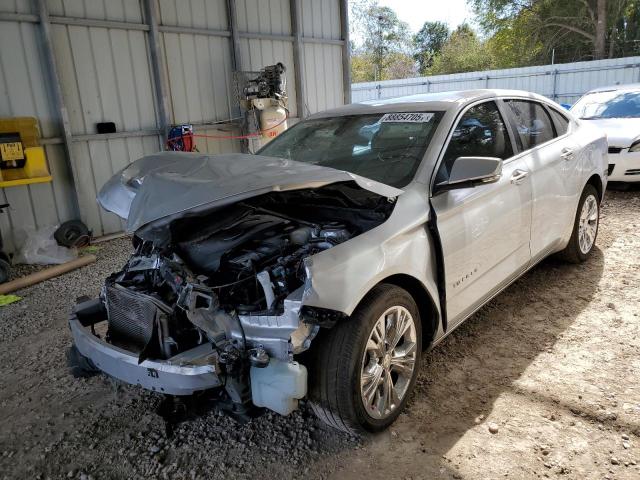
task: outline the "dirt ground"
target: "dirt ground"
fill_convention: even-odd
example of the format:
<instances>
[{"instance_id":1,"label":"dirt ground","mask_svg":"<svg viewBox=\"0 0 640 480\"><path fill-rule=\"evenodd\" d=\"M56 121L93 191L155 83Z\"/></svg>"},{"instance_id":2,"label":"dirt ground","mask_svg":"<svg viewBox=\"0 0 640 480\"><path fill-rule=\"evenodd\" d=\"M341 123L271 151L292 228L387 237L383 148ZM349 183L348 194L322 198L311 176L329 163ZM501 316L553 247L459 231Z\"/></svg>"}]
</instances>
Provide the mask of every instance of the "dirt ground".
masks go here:
<instances>
[{"instance_id":1,"label":"dirt ground","mask_svg":"<svg viewBox=\"0 0 640 480\"><path fill-rule=\"evenodd\" d=\"M210 411L179 425L173 436L167 438L162 420L155 412L159 398L135 387L119 386L102 376L82 381L68 376L63 355L70 341L65 315L76 296L97 293L105 275L123 265L129 252L125 239L103 244L97 264L19 292L25 299L0 310L0 478L258 478L479 479L556 477L570 479L640 479L640 189L627 192L607 192L596 250L584 265L565 265L550 258L537 266L468 321L423 359L417 387L407 410L387 433L359 440L323 428L305 407L288 418L268 415L244 425Z\"/></svg>"}]
</instances>

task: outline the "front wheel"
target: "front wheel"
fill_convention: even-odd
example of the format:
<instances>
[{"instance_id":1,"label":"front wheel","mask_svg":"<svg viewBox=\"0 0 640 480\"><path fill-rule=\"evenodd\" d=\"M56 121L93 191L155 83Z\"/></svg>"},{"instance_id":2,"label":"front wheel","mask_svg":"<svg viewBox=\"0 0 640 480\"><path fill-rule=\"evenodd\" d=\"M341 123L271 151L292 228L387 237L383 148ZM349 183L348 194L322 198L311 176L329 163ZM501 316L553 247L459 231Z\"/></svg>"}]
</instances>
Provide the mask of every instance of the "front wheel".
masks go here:
<instances>
[{"instance_id":1,"label":"front wheel","mask_svg":"<svg viewBox=\"0 0 640 480\"><path fill-rule=\"evenodd\" d=\"M399 287L383 284L374 288L350 318L331 329L314 347L314 359L310 368L310 403L317 416L330 426L351 433L382 431L394 422L403 409L415 384L421 352L421 320L415 302L409 293Z\"/></svg>"},{"instance_id":2,"label":"front wheel","mask_svg":"<svg viewBox=\"0 0 640 480\"><path fill-rule=\"evenodd\" d=\"M575 218L572 234L569 242L566 248L559 254L561 258L572 263L580 263L585 261L595 245L599 224L599 197L596 188L589 184L585 186L581 196Z\"/></svg>"}]
</instances>

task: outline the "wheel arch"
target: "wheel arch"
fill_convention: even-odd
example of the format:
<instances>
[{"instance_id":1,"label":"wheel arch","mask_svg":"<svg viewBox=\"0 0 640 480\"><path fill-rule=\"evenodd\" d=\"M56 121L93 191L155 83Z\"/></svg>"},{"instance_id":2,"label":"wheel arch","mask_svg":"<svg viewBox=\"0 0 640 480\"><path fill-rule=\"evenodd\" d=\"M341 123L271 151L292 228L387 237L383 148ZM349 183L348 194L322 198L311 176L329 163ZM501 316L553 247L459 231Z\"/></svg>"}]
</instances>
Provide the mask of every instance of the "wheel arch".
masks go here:
<instances>
[{"instance_id":1,"label":"wheel arch","mask_svg":"<svg viewBox=\"0 0 640 480\"><path fill-rule=\"evenodd\" d=\"M600 201L602 201L604 197L604 189L602 180L598 174L596 173L591 176L587 181L585 185L592 185L596 190L599 196Z\"/></svg>"},{"instance_id":2,"label":"wheel arch","mask_svg":"<svg viewBox=\"0 0 640 480\"><path fill-rule=\"evenodd\" d=\"M422 341L423 349L427 349L433 341L438 330L440 319L440 314L435 302L425 285L419 279L407 274L395 274L385 278L376 284L372 289L381 284L388 284L396 286L405 290L410 294L416 303L420 316L422 324Z\"/></svg>"}]
</instances>

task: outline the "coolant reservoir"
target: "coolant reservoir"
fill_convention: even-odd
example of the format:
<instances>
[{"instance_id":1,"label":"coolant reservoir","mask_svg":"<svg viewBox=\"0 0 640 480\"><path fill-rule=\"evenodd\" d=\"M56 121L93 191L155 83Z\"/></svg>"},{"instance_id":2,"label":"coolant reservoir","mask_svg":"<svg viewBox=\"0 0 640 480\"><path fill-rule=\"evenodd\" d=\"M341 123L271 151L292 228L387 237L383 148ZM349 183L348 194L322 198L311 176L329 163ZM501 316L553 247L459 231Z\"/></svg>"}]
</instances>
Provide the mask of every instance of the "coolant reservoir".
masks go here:
<instances>
[{"instance_id":1,"label":"coolant reservoir","mask_svg":"<svg viewBox=\"0 0 640 480\"><path fill-rule=\"evenodd\" d=\"M250 372L252 395L252 401L256 406L268 408L282 415L288 415L297 408L299 399L303 398L307 392L307 371L306 367L296 362L284 362L271 357L269 364L263 368L251 367Z\"/></svg>"}]
</instances>

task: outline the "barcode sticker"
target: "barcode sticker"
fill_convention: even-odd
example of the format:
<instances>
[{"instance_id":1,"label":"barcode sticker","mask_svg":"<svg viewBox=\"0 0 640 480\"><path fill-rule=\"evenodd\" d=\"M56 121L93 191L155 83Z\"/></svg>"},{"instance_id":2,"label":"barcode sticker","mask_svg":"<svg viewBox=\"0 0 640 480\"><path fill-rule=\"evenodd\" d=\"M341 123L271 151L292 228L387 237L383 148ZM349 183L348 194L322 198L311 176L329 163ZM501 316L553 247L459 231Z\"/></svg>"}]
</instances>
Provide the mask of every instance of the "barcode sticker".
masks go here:
<instances>
[{"instance_id":1,"label":"barcode sticker","mask_svg":"<svg viewBox=\"0 0 640 480\"><path fill-rule=\"evenodd\" d=\"M384 115L380 120L381 123L388 122L394 122L417 123L426 123L430 121L433 117L435 113L389 113Z\"/></svg>"}]
</instances>

